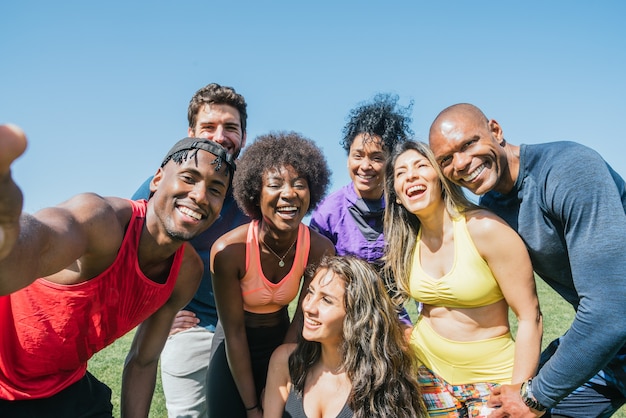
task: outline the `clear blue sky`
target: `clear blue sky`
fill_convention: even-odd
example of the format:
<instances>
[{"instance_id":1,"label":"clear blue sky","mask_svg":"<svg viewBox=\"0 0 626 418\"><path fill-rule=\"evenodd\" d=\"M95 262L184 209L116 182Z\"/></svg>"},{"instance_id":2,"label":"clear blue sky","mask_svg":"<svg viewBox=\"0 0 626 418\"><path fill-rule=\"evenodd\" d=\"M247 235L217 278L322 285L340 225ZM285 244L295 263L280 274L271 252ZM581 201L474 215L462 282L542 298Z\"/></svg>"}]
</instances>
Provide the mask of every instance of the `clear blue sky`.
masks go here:
<instances>
[{"instance_id":1,"label":"clear blue sky","mask_svg":"<svg viewBox=\"0 0 626 418\"><path fill-rule=\"evenodd\" d=\"M571 139L595 147L622 175L626 175L626 2L620 1L340 1L107 1L23 1L4 1L0 6L0 121L21 124L30 138L29 150L14 166L14 175L25 194L25 209L30 212L59 202L79 192L92 191L104 195L130 196L142 181L156 170L165 151L187 133L186 109L190 96L209 81L234 86L249 102L248 141L271 130L295 130L317 141L325 151L334 174L333 190L348 181L344 152L338 143L348 110L379 92L397 93L402 105L414 100L413 125L417 140L426 141L430 122L443 107L459 102L473 102L503 126L506 139L515 144ZM572 176L585 175L585 167L572 167Z\"/></svg>"}]
</instances>

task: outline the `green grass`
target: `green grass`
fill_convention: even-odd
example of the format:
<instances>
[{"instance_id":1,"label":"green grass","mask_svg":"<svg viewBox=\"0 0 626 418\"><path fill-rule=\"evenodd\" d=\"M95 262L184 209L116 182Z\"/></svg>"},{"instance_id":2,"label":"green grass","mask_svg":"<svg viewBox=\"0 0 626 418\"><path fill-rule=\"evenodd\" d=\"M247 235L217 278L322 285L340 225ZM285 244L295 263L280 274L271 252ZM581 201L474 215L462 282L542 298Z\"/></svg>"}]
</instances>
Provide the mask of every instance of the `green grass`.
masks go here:
<instances>
[{"instance_id":1,"label":"green grass","mask_svg":"<svg viewBox=\"0 0 626 418\"><path fill-rule=\"evenodd\" d=\"M123 365L135 331L132 331L95 355L89 362L89 371L100 380L105 383L112 389L113 393L112 399L114 415L116 417L120 417L120 406L121 384ZM167 417L167 412L165 406L165 400L161 384L160 373L160 369L157 375L157 383L150 411L150 417L157 418Z\"/></svg>"},{"instance_id":2,"label":"green grass","mask_svg":"<svg viewBox=\"0 0 626 418\"><path fill-rule=\"evenodd\" d=\"M134 333L132 332L127 335L96 355L90 362L89 369L92 374L105 383L113 390L114 416L119 417L119 409L121 378L123 364ZM540 279L537 282L538 291L543 317L544 330L543 343L544 347L569 328L574 316L574 311L569 305ZM158 418L167 417L164 398L159 374L149 417ZM416 314L415 305L412 301L407 304L407 309L413 319ZM622 407L613 417L617 418L626 418L626 408ZM516 327L516 321L512 315L511 320L513 331Z\"/></svg>"}]
</instances>

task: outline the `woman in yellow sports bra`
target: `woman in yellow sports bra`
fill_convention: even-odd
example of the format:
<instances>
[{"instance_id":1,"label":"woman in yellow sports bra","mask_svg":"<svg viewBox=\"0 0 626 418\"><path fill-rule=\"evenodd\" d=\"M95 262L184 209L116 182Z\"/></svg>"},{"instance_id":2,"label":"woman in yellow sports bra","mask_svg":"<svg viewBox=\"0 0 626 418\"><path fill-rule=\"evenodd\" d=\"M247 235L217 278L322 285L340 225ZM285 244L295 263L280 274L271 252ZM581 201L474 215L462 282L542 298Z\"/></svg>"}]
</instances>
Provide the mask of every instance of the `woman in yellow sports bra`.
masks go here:
<instances>
[{"instance_id":1,"label":"woman in yellow sports bra","mask_svg":"<svg viewBox=\"0 0 626 418\"><path fill-rule=\"evenodd\" d=\"M216 241L211 250L213 285L219 320L214 339L211 360L207 377L208 417L262 417L261 393L265 384L270 356L276 347L285 342L295 342L302 329L302 312L300 303L290 324L287 307L296 297L301 286L308 287L311 272L306 267L317 262L325 255L334 255L334 247L331 241L302 224L302 219L324 197L331 173L321 151L312 141L292 132L278 132L258 137L242 154L233 181L234 196L238 204L252 221L225 234Z\"/></svg>"},{"instance_id":2,"label":"woman in yellow sports bra","mask_svg":"<svg viewBox=\"0 0 626 418\"><path fill-rule=\"evenodd\" d=\"M486 405L491 389L503 383L522 382L535 374L539 359L542 333L542 323L531 262L521 238L497 216L471 203L463 194L461 188L444 178L429 148L424 144L412 141L399 145L393 152L385 173L386 188L385 235L387 239L386 268L396 279L402 293L422 303L422 310L411 335L411 342L421 363L419 378L422 394L430 415L440 417L487 416L491 411ZM515 342L510 332L508 317L509 306L519 320Z\"/></svg>"}]
</instances>

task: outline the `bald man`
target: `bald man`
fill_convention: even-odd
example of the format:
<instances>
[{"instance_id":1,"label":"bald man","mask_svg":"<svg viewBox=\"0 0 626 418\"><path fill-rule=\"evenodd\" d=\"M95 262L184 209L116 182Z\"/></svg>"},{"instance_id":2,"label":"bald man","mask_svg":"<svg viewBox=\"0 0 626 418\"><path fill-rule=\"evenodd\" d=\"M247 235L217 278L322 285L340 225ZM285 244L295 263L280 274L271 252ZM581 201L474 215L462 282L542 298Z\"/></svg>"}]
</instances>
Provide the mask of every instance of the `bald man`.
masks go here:
<instances>
[{"instance_id":1,"label":"bald man","mask_svg":"<svg viewBox=\"0 0 626 418\"><path fill-rule=\"evenodd\" d=\"M523 384L505 385L493 392L491 399L492 406L501 406L490 416L533 417L547 413L553 416L582 417L608 417L624 404L626 391L626 329L623 322L626 312L626 186L623 179L593 150L573 142L559 142L531 145L512 145L505 140L502 128L497 121L488 118L474 105L463 103L443 109L431 126L429 136L430 145L445 176L454 182L481 196L480 203L496 213L517 230L527 245L535 272L573 306L577 313L569 330L544 351L540 368L536 376Z\"/></svg>"}]
</instances>

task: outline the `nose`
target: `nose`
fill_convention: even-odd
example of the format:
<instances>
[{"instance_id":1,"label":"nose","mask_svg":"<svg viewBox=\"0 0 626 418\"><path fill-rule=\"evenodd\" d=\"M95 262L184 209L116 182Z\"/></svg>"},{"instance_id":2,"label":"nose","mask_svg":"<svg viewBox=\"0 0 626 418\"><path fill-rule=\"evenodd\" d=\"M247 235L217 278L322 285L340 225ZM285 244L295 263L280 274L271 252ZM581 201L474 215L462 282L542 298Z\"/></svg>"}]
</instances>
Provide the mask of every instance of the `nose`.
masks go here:
<instances>
[{"instance_id":1,"label":"nose","mask_svg":"<svg viewBox=\"0 0 626 418\"><path fill-rule=\"evenodd\" d=\"M214 131L212 140L220 144L222 144L226 141L225 130L223 125L218 125Z\"/></svg>"},{"instance_id":2,"label":"nose","mask_svg":"<svg viewBox=\"0 0 626 418\"><path fill-rule=\"evenodd\" d=\"M315 313L316 304L314 303L314 299L311 294L307 294L304 299L302 303L302 308L303 312L312 315Z\"/></svg>"},{"instance_id":3,"label":"nose","mask_svg":"<svg viewBox=\"0 0 626 418\"><path fill-rule=\"evenodd\" d=\"M363 158L360 165L361 169L366 170L371 168L372 166L371 160L369 158L365 157L366 158Z\"/></svg>"},{"instance_id":4,"label":"nose","mask_svg":"<svg viewBox=\"0 0 626 418\"><path fill-rule=\"evenodd\" d=\"M412 180L417 177L419 176L419 171L416 167L410 166L407 169L407 171L406 176L408 180Z\"/></svg>"},{"instance_id":5,"label":"nose","mask_svg":"<svg viewBox=\"0 0 626 418\"><path fill-rule=\"evenodd\" d=\"M288 199L294 197L295 193L295 189L292 185L285 183L281 191L281 197L284 199Z\"/></svg>"},{"instance_id":6,"label":"nose","mask_svg":"<svg viewBox=\"0 0 626 418\"><path fill-rule=\"evenodd\" d=\"M302 312L308 315L308 316L312 316L314 317L317 310L316 308L316 304L313 302L312 298L305 298L302 302Z\"/></svg>"},{"instance_id":7,"label":"nose","mask_svg":"<svg viewBox=\"0 0 626 418\"><path fill-rule=\"evenodd\" d=\"M470 156L463 152L458 152L453 155L453 166L456 172L457 171L462 171L466 169L471 162L471 156Z\"/></svg>"},{"instance_id":8,"label":"nose","mask_svg":"<svg viewBox=\"0 0 626 418\"><path fill-rule=\"evenodd\" d=\"M200 206L206 205L208 201L207 196L207 189L203 182L197 182L193 187L190 193L189 192L189 197Z\"/></svg>"}]
</instances>

